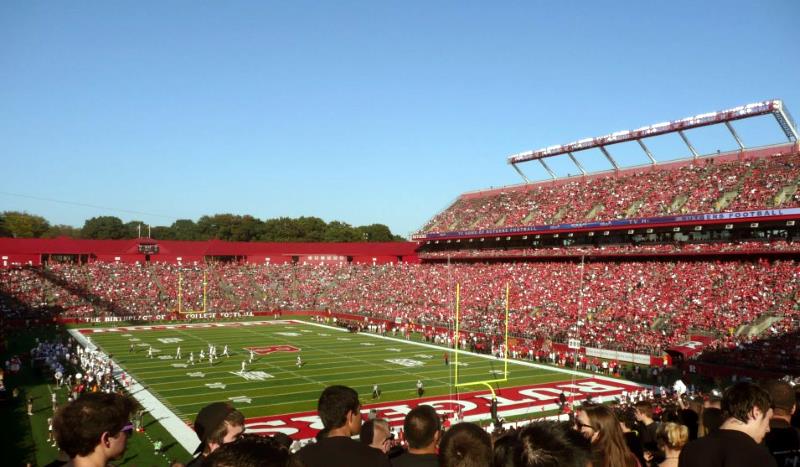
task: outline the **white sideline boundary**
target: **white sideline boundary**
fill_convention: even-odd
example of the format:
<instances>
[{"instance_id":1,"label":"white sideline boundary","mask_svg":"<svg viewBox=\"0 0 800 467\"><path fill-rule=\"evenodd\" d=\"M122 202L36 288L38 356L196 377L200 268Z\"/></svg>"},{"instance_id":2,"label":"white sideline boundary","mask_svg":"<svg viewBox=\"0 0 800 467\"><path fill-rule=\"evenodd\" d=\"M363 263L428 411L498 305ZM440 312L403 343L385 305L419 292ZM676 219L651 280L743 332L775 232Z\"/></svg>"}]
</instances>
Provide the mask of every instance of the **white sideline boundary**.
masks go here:
<instances>
[{"instance_id":1,"label":"white sideline boundary","mask_svg":"<svg viewBox=\"0 0 800 467\"><path fill-rule=\"evenodd\" d=\"M125 388L143 408L155 417L158 422L164 427L187 452L193 453L200 441L193 429L168 408L146 388L129 375L129 385ZM371 337L397 343L410 344L420 347L442 351L457 352L461 354L496 361L502 360L491 355L483 354L431 344L381 335L368 332L358 332L362 334ZM611 382L619 383L620 379L553 366L543 365L522 360L508 359L512 363L537 369L562 373L583 378L591 378ZM310 325L329 330L345 333L350 333L346 329L312 321L292 320L269 321L278 324L291 324ZM82 346L90 350L96 350L97 346L84 336L77 327L68 330L69 334ZM122 385L121 374L125 371L112 359L113 377ZM502 412L502 415L507 416L529 413L526 408ZM484 420L482 415L464 417L466 421L473 421ZM622 379L627 384L642 387L646 385ZM558 404L550 404L546 409L555 409ZM154 325L144 325L140 327L152 328ZM214 326L197 326L204 329ZM126 326L126 328L135 328L141 326ZM516 422L511 422L506 425L513 426ZM599 401L606 402L602 396Z\"/></svg>"},{"instance_id":2,"label":"white sideline boundary","mask_svg":"<svg viewBox=\"0 0 800 467\"><path fill-rule=\"evenodd\" d=\"M156 421L164 427L187 452L193 453L201 441L192 429L170 410L147 389L134 379L129 377L130 384L125 388L143 408L155 417ZM90 350L94 350L98 347L76 329L69 329L69 333L80 345ZM122 385L121 378L123 369L112 359L113 377Z\"/></svg>"},{"instance_id":3,"label":"white sideline boundary","mask_svg":"<svg viewBox=\"0 0 800 467\"><path fill-rule=\"evenodd\" d=\"M469 355L490 360L499 361L503 360L491 355L476 353L460 349L455 349L443 346L385 336L368 332L360 332L357 334L364 334L373 337L399 343L411 344L427 348L443 351L457 352L464 355ZM618 382L621 380L605 376L572 370L555 366L551 366L515 359L509 359L509 362L520 365L538 369L557 372L585 378L592 378L612 382ZM350 332L344 329L311 321L304 322L312 325L342 332ZM642 387L646 387L646 385L622 379L627 384Z\"/></svg>"}]
</instances>

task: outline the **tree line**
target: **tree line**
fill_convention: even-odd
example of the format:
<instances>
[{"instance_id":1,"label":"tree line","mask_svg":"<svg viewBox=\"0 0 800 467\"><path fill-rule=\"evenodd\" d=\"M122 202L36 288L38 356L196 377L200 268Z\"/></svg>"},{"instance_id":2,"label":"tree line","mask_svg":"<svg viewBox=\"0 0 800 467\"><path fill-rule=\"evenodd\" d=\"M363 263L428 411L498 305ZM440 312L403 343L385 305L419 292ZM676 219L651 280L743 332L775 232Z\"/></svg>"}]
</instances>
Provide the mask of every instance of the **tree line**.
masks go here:
<instances>
[{"instance_id":1,"label":"tree line","mask_svg":"<svg viewBox=\"0 0 800 467\"><path fill-rule=\"evenodd\" d=\"M284 217L262 220L249 215L216 214L200 217L196 222L190 219L180 219L167 226L150 226L150 238L161 240L219 240L249 242L253 241L270 242L374 242L405 241L403 237L393 234L385 224L355 226L339 221L326 222L318 217L304 217L294 218ZM72 238L93 239L130 239L148 235L148 224L135 220L125 223L115 216L99 216L86 220L82 228L65 225L52 225L43 217L23 212L7 211L0 213L0 237L31 238L55 238L64 236Z\"/></svg>"}]
</instances>

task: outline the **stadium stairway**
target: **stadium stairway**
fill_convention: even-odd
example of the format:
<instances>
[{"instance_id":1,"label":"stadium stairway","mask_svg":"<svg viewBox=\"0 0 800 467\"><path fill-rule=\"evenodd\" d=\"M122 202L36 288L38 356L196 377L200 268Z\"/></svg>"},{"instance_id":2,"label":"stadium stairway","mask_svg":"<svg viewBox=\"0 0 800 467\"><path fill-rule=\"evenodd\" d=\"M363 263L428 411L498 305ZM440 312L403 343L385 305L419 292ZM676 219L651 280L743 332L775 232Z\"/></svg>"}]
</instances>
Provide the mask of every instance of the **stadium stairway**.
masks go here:
<instances>
[{"instance_id":1,"label":"stadium stairway","mask_svg":"<svg viewBox=\"0 0 800 467\"><path fill-rule=\"evenodd\" d=\"M740 326L736 332L736 336L740 336L755 337L760 335L775 323L781 321L783 317L772 315L762 315L751 323Z\"/></svg>"}]
</instances>

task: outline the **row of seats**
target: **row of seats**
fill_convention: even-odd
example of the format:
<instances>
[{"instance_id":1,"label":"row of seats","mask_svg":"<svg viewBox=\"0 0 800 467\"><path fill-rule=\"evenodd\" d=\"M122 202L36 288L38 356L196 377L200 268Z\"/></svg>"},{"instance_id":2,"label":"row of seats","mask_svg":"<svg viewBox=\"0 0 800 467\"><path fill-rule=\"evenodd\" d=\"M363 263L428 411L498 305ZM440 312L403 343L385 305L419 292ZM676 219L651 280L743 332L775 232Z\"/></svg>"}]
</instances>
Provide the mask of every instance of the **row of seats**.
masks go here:
<instances>
[{"instance_id":1,"label":"row of seats","mask_svg":"<svg viewBox=\"0 0 800 467\"><path fill-rule=\"evenodd\" d=\"M800 290L800 263L794 260L696 261L671 261L662 259L619 262L585 262L545 261L536 263L349 265L260 265L212 264L204 268L164 265L133 265L96 262L81 266L61 264L45 269L9 269L0 271L0 292L32 308L61 309L64 316L79 317L127 314L173 314L178 308L178 290L183 311L203 309L204 273L208 311L328 310L429 325L452 325L455 307L456 285L460 284L460 310L463 328L495 334L502 328L506 284L509 288L512 333L532 339L564 342L571 337L580 338L585 345L627 351L660 354L664 349L687 339L695 332L716 334L720 346L747 344L750 338L735 336L736 329L766 314L774 316L781 334L795 330L800 313L796 308ZM13 312L7 307L2 310L7 315Z\"/></svg>"},{"instance_id":2,"label":"row of seats","mask_svg":"<svg viewBox=\"0 0 800 467\"><path fill-rule=\"evenodd\" d=\"M658 168L588 179L577 179L558 184L547 182L495 191L476 196L462 196L452 205L431 219L418 233L440 232L614 220L692 213L732 212L777 207L786 208L800 206L800 194L797 189L800 178L800 155L791 153L743 161L717 162L713 159L705 159L698 163L677 168Z\"/></svg>"},{"instance_id":3,"label":"row of seats","mask_svg":"<svg viewBox=\"0 0 800 467\"><path fill-rule=\"evenodd\" d=\"M642 244L591 246L550 247L542 248L512 248L480 249L466 249L443 251L418 252L419 258L430 259L505 258L540 257L620 256L635 255L685 255L726 253L747 254L753 254L783 252L800 252L800 242L780 240L766 241L719 242L711 243L684 243L654 244L650 245Z\"/></svg>"}]
</instances>

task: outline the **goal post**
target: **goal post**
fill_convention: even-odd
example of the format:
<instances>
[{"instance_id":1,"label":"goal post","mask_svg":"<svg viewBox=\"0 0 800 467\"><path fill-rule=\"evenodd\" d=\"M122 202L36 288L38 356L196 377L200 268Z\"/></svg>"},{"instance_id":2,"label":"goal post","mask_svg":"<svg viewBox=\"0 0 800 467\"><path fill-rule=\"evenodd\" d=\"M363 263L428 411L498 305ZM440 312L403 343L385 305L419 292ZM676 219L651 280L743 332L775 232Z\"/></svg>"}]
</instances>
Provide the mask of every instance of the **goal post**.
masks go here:
<instances>
[{"instance_id":1,"label":"goal post","mask_svg":"<svg viewBox=\"0 0 800 467\"><path fill-rule=\"evenodd\" d=\"M462 351L459 347L461 342L460 327L461 322L460 309L460 284L456 284L455 330L454 343L455 364L454 375L454 387L461 387L483 385L489 388L494 399L495 393L492 383L508 382L508 335L509 313L509 296L510 286L506 282L505 293L504 331L503 370L503 374L502 378L489 379L477 381L469 381L463 382L459 380L459 355Z\"/></svg>"},{"instance_id":2,"label":"goal post","mask_svg":"<svg viewBox=\"0 0 800 467\"><path fill-rule=\"evenodd\" d=\"M178 283L177 300L178 304L176 312L179 314L192 314L207 313L207 279L205 269L203 272L203 306L202 310L183 310L183 294L182 292L183 276L179 269L178 276Z\"/></svg>"}]
</instances>

